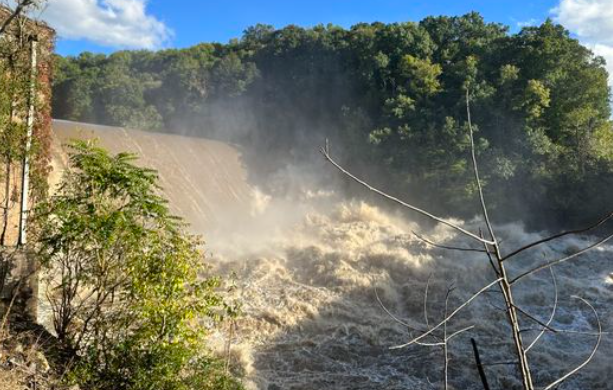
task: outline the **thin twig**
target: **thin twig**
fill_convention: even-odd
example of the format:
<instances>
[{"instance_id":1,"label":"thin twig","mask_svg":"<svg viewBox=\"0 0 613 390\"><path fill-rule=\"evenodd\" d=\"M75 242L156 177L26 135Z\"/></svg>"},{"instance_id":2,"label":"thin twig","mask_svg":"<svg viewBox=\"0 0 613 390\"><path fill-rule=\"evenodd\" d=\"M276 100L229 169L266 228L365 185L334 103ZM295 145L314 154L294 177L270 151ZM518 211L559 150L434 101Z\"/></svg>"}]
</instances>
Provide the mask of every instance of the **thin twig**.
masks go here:
<instances>
[{"instance_id":1,"label":"thin twig","mask_svg":"<svg viewBox=\"0 0 613 390\"><path fill-rule=\"evenodd\" d=\"M5 314L2 319L2 321L0 325L0 334L3 334L8 318L13 307L15 301L17 297L20 293L20 289L24 278L21 278L18 283L16 287L13 291L10 303L9 304Z\"/></svg>"},{"instance_id":2,"label":"thin twig","mask_svg":"<svg viewBox=\"0 0 613 390\"><path fill-rule=\"evenodd\" d=\"M416 212L444 225L450 227L475 240L489 244L494 244L494 242L483 239L463 228L441 218L432 214L429 212L405 202L378 189L358 178L340 165L330 156L328 147L321 149L321 152L328 161L342 173L364 187L373 192L387 199L403 206L404 207Z\"/></svg>"},{"instance_id":3,"label":"thin twig","mask_svg":"<svg viewBox=\"0 0 613 390\"><path fill-rule=\"evenodd\" d=\"M613 234L612 234L589 246L573 254L563 258L549 262L533 269L523 273L513 279L510 283L511 285L522 279L539 271L549 268L553 266L567 261L575 258L587 252L600 246L613 239Z\"/></svg>"},{"instance_id":4,"label":"thin twig","mask_svg":"<svg viewBox=\"0 0 613 390\"><path fill-rule=\"evenodd\" d=\"M468 248L449 246L438 244L430 240L429 240L413 231L411 233L417 238L421 241L425 242L427 244L435 247L438 248L457 251L471 252L486 253L485 249Z\"/></svg>"},{"instance_id":5,"label":"thin twig","mask_svg":"<svg viewBox=\"0 0 613 390\"><path fill-rule=\"evenodd\" d=\"M573 298L581 300L584 303L591 309L594 314L597 323L598 329L598 337L595 345L590 355L585 361L565 375L555 381L543 389L546 390L553 389L570 377L575 374L588 364L592 359L595 355L600 345L602 338L602 326L597 312L593 306L589 302L582 298L578 296L572 296Z\"/></svg>"},{"instance_id":6,"label":"thin twig","mask_svg":"<svg viewBox=\"0 0 613 390\"><path fill-rule=\"evenodd\" d=\"M496 266L491 253L486 243L483 244L484 248L484 252L487 254L488 260L495 274L499 277L501 276L501 272L500 271ZM480 227L479 232L479 237L483 237L482 231Z\"/></svg>"},{"instance_id":7,"label":"thin twig","mask_svg":"<svg viewBox=\"0 0 613 390\"><path fill-rule=\"evenodd\" d=\"M477 344L475 339L471 337L471 342L476 363L477 368L484 388L484 390L490 390L485 371L483 365L481 361L479 352Z\"/></svg>"},{"instance_id":8,"label":"thin twig","mask_svg":"<svg viewBox=\"0 0 613 390\"><path fill-rule=\"evenodd\" d=\"M380 298L378 292L378 290L375 286L375 292L376 298L379 304L389 317L393 319L396 322L408 328L408 329L418 331L415 327L410 325L404 321L395 316L384 304ZM429 343L419 342L415 343L421 346L432 347L439 346L443 345L443 342Z\"/></svg>"},{"instance_id":9,"label":"thin twig","mask_svg":"<svg viewBox=\"0 0 613 390\"><path fill-rule=\"evenodd\" d=\"M562 232L552 236L539 240L520 248L505 256L504 255L503 261L507 260L511 258L524 251L540 245L568 235L574 235L579 234L586 233L601 226L613 217L613 212L611 212L596 223L588 227L580 229L573 230Z\"/></svg>"},{"instance_id":10,"label":"thin twig","mask_svg":"<svg viewBox=\"0 0 613 390\"><path fill-rule=\"evenodd\" d=\"M553 321L556 313L558 302L558 288L556 279L553 267L551 267L550 270L555 293L554 303L552 311L549 319L546 324L549 327ZM531 343L525 350L526 353L536 345L539 340L545 333L547 329L545 326L543 329L535 338Z\"/></svg>"},{"instance_id":11,"label":"thin twig","mask_svg":"<svg viewBox=\"0 0 613 390\"><path fill-rule=\"evenodd\" d=\"M490 288L500 282L502 279L499 278L484 287L472 296L461 305L442 321L428 331L406 343L401 345L390 347L392 350L404 348L413 344L428 336L433 332L441 327L458 314L461 310L467 306L475 299Z\"/></svg>"},{"instance_id":12,"label":"thin twig","mask_svg":"<svg viewBox=\"0 0 613 390\"><path fill-rule=\"evenodd\" d=\"M490 220L484 196L482 184L481 183L476 155L476 150L474 138L474 133L472 123L470 105L470 97L469 88L466 88L466 105L467 119L469 130L471 146L471 154L474 176L478 191L484 219L489 232L492 244L496 245L497 242L493 227Z\"/></svg>"},{"instance_id":13,"label":"thin twig","mask_svg":"<svg viewBox=\"0 0 613 390\"><path fill-rule=\"evenodd\" d=\"M596 336L600 334L599 332L593 332L581 331L571 330L565 329L553 328L552 327L553 331L549 329L545 329L546 332L549 332L563 334L568 334L587 335ZM523 333L532 332L539 332L543 330L543 329L539 327L537 328L524 328L519 331ZM609 335L613 333L607 332L603 331L601 335Z\"/></svg>"},{"instance_id":14,"label":"thin twig","mask_svg":"<svg viewBox=\"0 0 613 390\"><path fill-rule=\"evenodd\" d=\"M543 322L529 313L518 306L517 305L513 305L514 308L526 317L540 325L544 328L547 329L552 332L556 333L556 330L550 326L550 325Z\"/></svg>"},{"instance_id":15,"label":"thin twig","mask_svg":"<svg viewBox=\"0 0 613 390\"><path fill-rule=\"evenodd\" d=\"M430 283L433 275L431 273L428 278L425 290L424 297L423 306L424 318L427 329L429 330L430 326L429 327L428 310L428 295Z\"/></svg>"},{"instance_id":16,"label":"thin twig","mask_svg":"<svg viewBox=\"0 0 613 390\"><path fill-rule=\"evenodd\" d=\"M448 390L448 372L449 362L448 343L449 339L447 333L447 323L445 323L443 327L443 335L444 343L443 347L444 353L444 390ZM445 299L445 309L444 314L446 318L448 314L448 309L449 299L452 289L448 287Z\"/></svg>"},{"instance_id":17,"label":"thin twig","mask_svg":"<svg viewBox=\"0 0 613 390\"><path fill-rule=\"evenodd\" d=\"M447 341L449 341L457 336L458 336L463 333L471 330L475 328L475 325L471 325L471 326L466 327L459 330L451 334L447 337Z\"/></svg>"},{"instance_id":18,"label":"thin twig","mask_svg":"<svg viewBox=\"0 0 613 390\"><path fill-rule=\"evenodd\" d=\"M417 330L415 327L402 320L397 317L386 307L382 301L379 296L377 287L374 288L375 292L375 295L378 302L381 307L386 313L389 316L396 322L412 330Z\"/></svg>"}]
</instances>

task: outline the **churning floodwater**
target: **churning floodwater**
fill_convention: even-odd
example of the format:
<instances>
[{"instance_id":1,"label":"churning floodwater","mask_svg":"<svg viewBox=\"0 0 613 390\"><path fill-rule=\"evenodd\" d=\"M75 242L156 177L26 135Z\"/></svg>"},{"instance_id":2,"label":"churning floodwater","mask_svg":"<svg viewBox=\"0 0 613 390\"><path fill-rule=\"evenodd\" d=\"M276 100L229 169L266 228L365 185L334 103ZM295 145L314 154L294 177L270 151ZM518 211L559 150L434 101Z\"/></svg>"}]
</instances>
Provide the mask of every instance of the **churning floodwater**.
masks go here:
<instances>
[{"instance_id":1,"label":"churning floodwater","mask_svg":"<svg viewBox=\"0 0 613 390\"><path fill-rule=\"evenodd\" d=\"M444 352L440 347L412 346L394 351L389 348L404 343L444 317L446 293L451 289L448 307L449 312L495 278L486 257L481 253L455 252L434 247L414 237L414 231L440 244L462 246L472 244L446 227L422 228L407 214L394 213L357 199L346 199L333 192L304 187L289 194L272 196L250 183L238 150L226 144L207 140L56 122L55 165L59 174L66 158L60 143L71 137L100 137L102 145L114 151L131 150L143 156L141 163L160 171L161 181L174 210L191 221L196 232L205 234L209 259L216 274L234 275L236 287L231 294L242 302L241 317L213 335L213 345L222 353L230 352L231 361L243 371L248 389L442 389ZM514 389L517 385L514 365L510 365L512 344L500 296L495 288L480 297L449 323L448 333L474 325L473 329L454 338L449 345L449 384L453 389L481 389L469 339L477 339L484 360L492 388ZM613 247L605 246L555 268L559 297L553 328L594 332L597 325L588 307L570 296L582 296L596 307L605 331L612 330L613 280L611 262ZM582 362L590 353L597 336L548 332L529 353L536 383L542 387ZM556 297L551 273L546 270L521 281L516 290L518 304L541 321L548 320ZM607 333L593 362L561 389L613 389L609 376L613 367L611 338ZM516 275L538 264L564 256L592 243L595 237L574 237L538 247L509 262L510 272ZM520 224L496 226L505 251L540 238L540 233L527 233ZM537 333L535 323L523 317L522 323L528 343ZM477 221L454 221L475 232L482 225Z\"/></svg>"}]
</instances>

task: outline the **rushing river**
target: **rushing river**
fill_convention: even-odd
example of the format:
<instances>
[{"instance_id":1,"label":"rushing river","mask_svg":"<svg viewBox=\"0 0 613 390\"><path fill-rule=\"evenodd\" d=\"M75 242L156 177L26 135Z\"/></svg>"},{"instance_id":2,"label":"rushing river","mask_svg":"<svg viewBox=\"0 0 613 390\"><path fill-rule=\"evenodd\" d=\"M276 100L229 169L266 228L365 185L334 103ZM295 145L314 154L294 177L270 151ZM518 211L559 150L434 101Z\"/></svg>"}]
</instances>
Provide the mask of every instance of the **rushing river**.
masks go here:
<instances>
[{"instance_id":1,"label":"rushing river","mask_svg":"<svg viewBox=\"0 0 613 390\"><path fill-rule=\"evenodd\" d=\"M442 389L444 353L440 347L413 346L397 350L389 350L418 334L414 329L426 329L425 311L430 325L444 318L446 291L453 286L449 301L449 311L495 278L486 257L481 253L454 252L425 244L410 233L415 231L441 244L464 246L471 244L447 228L422 229L407 216L391 213L359 200L345 200L332 192L305 188L283 196L270 196L247 182L248 175L237 149L221 142L56 121L54 151L56 181L65 163L65 151L61 144L72 137L99 137L102 145L116 152L126 150L139 153L143 165L159 170L161 183L173 209L192 223L194 231L206 235L209 259L218 274L236 273L235 297L242 301L242 314L235 324L215 334L212 342L222 353L228 346L233 361L244 371L247 387L258 389ZM449 383L453 389L481 389L470 345L470 337L478 340L484 362L497 364L487 367L492 388L514 389L517 385L514 365L502 364L512 360L512 344L499 293L495 289L479 298L450 322L448 332L474 325L474 329L455 338L450 344ZM613 248L607 245L554 269L560 298L553 328L595 332L595 322L589 309L571 295L582 296L596 307L605 331L612 330L613 281L611 277ZM593 335L547 333L529 353L536 383L542 387L583 361L589 355L597 337ZM556 296L550 271L543 271L516 286L518 304L540 320L547 321ZM613 367L611 337L605 333L598 355L576 378L566 383L563 389L613 389L609 376ZM545 261L562 257L594 242L594 237L577 237L546 244L509 263L513 275ZM507 251L542 237L536 233L528 233L519 225L497 226L503 249ZM479 221L457 222L477 232ZM536 324L523 317L521 326L534 329ZM529 342L537 333L526 331L525 337Z\"/></svg>"}]
</instances>

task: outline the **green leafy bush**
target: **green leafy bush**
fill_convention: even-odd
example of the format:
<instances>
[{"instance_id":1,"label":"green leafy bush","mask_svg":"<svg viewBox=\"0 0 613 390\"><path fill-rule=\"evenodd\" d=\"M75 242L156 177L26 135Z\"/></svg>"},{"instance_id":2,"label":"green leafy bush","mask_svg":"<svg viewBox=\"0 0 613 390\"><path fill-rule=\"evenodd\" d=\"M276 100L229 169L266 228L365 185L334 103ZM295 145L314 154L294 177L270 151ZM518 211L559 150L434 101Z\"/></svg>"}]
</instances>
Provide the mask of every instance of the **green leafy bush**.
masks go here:
<instances>
[{"instance_id":1,"label":"green leafy bush","mask_svg":"<svg viewBox=\"0 0 613 390\"><path fill-rule=\"evenodd\" d=\"M46 272L47 295L53 311L55 329L60 340L76 359L70 375L71 379L87 389L165 389L169 390L198 389L240 389L237 381L229 377L206 347L207 333L225 317L235 315L234 307L226 304L218 292L221 285L221 279L207 276L208 270L199 247L202 243L199 239L186 233L184 223L169 212L166 200L158 195L157 172L134 165L135 155L121 153L114 156L89 143L78 142L71 145L70 167L57 194L41 205L38 210L40 257Z\"/></svg>"}]
</instances>

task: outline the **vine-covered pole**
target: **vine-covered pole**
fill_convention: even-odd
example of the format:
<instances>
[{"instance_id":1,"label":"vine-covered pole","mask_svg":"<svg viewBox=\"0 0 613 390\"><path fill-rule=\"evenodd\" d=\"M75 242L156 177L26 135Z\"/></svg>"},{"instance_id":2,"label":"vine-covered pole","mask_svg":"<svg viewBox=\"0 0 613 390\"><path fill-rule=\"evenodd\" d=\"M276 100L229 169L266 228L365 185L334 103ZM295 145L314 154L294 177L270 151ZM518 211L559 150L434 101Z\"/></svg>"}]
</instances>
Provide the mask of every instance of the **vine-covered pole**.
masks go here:
<instances>
[{"instance_id":1,"label":"vine-covered pole","mask_svg":"<svg viewBox=\"0 0 613 390\"><path fill-rule=\"evenodd\" d=\"M27 242L27 221L29 210L29 205L30 163L30 154L32 143L32 138L35 119L36 88L37 72L37 61L38 39L33 35L30 39L30 73L28 99L28 105L27 126L23 161L22 180L21 203L19 225L19 232L18 245L23 247Z\"/></svg>"}]
</instances>

